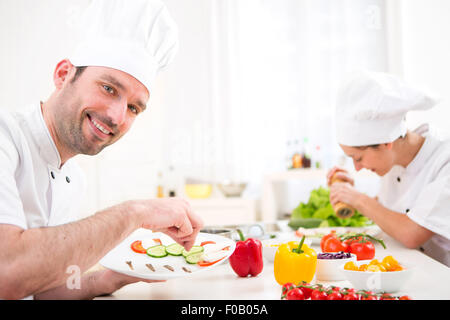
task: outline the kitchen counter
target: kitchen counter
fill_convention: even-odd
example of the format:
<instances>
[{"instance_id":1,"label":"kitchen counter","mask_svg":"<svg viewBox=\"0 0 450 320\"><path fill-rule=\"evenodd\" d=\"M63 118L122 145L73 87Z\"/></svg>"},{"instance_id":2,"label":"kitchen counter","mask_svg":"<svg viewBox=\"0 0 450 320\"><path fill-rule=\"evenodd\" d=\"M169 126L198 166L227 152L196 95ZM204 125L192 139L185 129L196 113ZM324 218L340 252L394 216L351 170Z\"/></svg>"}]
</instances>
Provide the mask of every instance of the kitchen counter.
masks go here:
<instances>
[{"instance_id":1,"label":"kitchen counter","mask_svg":"<svg viewBox=\"0 0 450 320\"><path fill-rule=\"evenodd\" d=\"M264 260L264 269L257 277L241 278L237 276L227 262L217 266L207 271L181 278L174 279L158 283L147 283L141 282L128 285L109 296L98 297L97 299L144 300L269 300L279 300L281 295L281 286L275 281L273 271L273 263ZM406 294L417 300L445 300L450 299L450 268L430 258L418 250L408 249L398 242L385 234L378 236L385 241L387 249L383 249L380 245L376 244L376 254L375 258L380 259L387 255L392 255L398 260L415 266L414 274L402 290L394 295L401 295ZM346 281L325 282L313 280L312 282L343 287L351 287L350 283ZM316 252L320 251L320 247L312 245Z\"/></svg>"}]
</instances>

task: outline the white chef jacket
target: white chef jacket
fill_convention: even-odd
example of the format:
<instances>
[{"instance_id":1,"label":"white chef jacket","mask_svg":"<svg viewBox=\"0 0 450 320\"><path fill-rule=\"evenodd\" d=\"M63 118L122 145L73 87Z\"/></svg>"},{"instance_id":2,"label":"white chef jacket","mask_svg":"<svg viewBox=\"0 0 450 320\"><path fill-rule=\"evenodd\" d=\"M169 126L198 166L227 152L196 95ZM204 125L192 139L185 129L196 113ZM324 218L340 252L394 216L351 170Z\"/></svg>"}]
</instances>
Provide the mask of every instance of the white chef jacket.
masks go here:
<instances>
[{"instance_id":1,"label":"white chef jacket","mask_svg":"<svg viewBox=\"0 0 450 320\"><path fill-rule=\"evenodd\" d=\"M76 219L86 181L82 171L73 159L68 160L62 167L60 156L42 116L40 104L36 104L23 111L14 113L0 112L0 223L16 225L24 229L49 226L54 226L70 222Z\"/></svg>"},{"instance_id":2,"label":"white chef jacket","mask_svg":"<svg viewBox=\"0 0 450 320\"><path fill-rule=\"evenodd\" d=\"M380 190L378 199L382 205L394 211L403 213L416 223L435 233L430 240L420 247L426 254L450 267L450 140L441 141L429 132L429 126L425 124L413 131L425 137L424 143L412 162L406 167L395 165L380 181Z\"/></svg>"},{"instance_id":3,"label":"white chef jacket","mask_svg":"<svg viewBox=\"0 0 450 320\"><path fill-rule=\"evenodd\" d=\"M42 116L40 104L30 106L24 111L11 113L3 111L0 112L0 224L9 224L18 226L25 229L61 225L77 219L77 213L85 185L85 176L74 160L68 160L62 167L60 156Z\"/></svg>"},{"instance_id":4,"label":"white chef jacket","mask_svg":"<svg viewBox=\"0 0 450 320\"><path fill-rule=\"evenodd\" d=\"M77 214L86 183L85 176L74 160L69 160L61 167L61 159L43 118L40 104L36 104L20 112L11 113L0 111L0 224L11 224L26 229L60 225L77 219ZM33 299L32 295L24 299Z\"/></svg>"}]
</instances>

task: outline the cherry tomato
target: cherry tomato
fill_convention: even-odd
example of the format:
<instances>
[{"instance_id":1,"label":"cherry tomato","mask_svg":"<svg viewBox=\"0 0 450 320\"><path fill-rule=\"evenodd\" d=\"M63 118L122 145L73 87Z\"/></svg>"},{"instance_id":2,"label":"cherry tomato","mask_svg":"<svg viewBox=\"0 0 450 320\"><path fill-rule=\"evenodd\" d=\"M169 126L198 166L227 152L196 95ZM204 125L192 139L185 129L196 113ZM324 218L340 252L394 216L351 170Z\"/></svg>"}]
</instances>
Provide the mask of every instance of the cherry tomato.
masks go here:
<instances>
[{"instance_id":1,"label":"cherry tomato","mask_svg":"<svg viewBox=\"0 0 450 320\"><path fill-rule=\"evenodd\" d=\"M352 292L347 293L349 294L344 294L342 300L359 300L359 296L356 293Z\"/></svg>"},{"instance_id":2,"label":"cherry tomato","mask_svg":"<svg viewBox=\"0 0 450 320\"><path fill-rule=\"evenodd\" d=\"M341 288L336 286L333 286L331 287L332 291L340 292L341 290Z\"/></svg>"},{"instance_id":3,"label":"cherry tomato","mask_svg":"<svg viewBox=\"0 0 450 320\"><path fill-rule=\"evenodd\" d=\"M350 246L350 252L356 255L358 261L359 260L369 260L374 258L375 254L375 248L372 242L368 241L364 242L352 242Z\"/></svg>"},{"instance_id":4,"label":"cherry tomato","mask_svg":"<svg viewBox=\"0 0 450 320\"><path fill-rule=\"evenodd\" d=\"M282 287L282 295L284 295L290 290L296 287L293 283L287 282L289 283L285 283Z\"/></svg>"},{"instance_id":5,"label":"cherry tomato","mask_svg":"<svg viewBox=\"0 0 450 320\"><path fill-rule=\"evenodd\" d=\"M378 300L378 297L373 295L369 295L366 297L364 297L360 300Z\"/></svg>"},{"instance_id":6,"label":"cherry tomato","mask_svg":"<svg viewBox=\"0 0 450 320\"><path fill-rule=\"evenodd\" d=\"M396 300L396 298L391 295L387 293L383 293L380 298L380 300Z\"/></svg>"},{"instance_id":7,"label":"cherry tomato","mask_svg":"<svg viewBox=\"0 0 450 320\"><path fill-rule=\"evenodd\" d=\"M344 288L339 291L344 294L352 293L356 293L356 289L352 288Z\"/></svg>"},{"instance_id":8,"label":"cherry tomato","mask_svg":"<svg viewBox=\"0 0 450 320\"><path fill-rule=\"evenodd\" d=\"M345 242L349 245L350 245L354 242L357 242L362 240L362 237L360 236L356 236L345 240L344 242Z\"/></svg>"},{"instance_id":9,"label":"cherry tomato","mask_svg":"<svg viewBox=\"0 0 450 320\"><path fill-rule=\"evenodd\" d=\"M305 297L303 291L299 288L294 288L290 290L289 290L286 295L287 300L305 300Z\"/></svg>"},{"instance_id":10,"label":"cherry tomato","mask_svg":"<svg viewBox=\"0 0 450 320\"><path fill-rule=\"evenodd\" d=\"M320 244L320 245L322 252L326 252L324 250L324 245L325 241L332 237L333 237L337 238L336 231L334 230L332 230L331 233L328 234L322 237Z\"/></svg>"},{"instance_id":11,"label":"cherry tomato","mask_svg":"<svg viewBox=\"0 0 450 320\"><path fill-rule=\"evenodd\" d=\"M348 246L339 239L336 237L331 237L324 241L322 252L337 252L344 251L348 250Z\"/></svg>"},{"instance_id":12,"label":"cherry tomato","mask_svg":"<svg viewBox=\"0 0 450 320\"><path fill-rule=\"evenodd\" d=\"M328 296L326 292L322 290L318 289L316 289L312 291L311 296L311 300L327 300Z\"/></svg>"},{"instance_id":13,"label":"cherry tomato","mask_svg":"<svg viewBox=\"0 0 450 320\"><path fill-rule=\"evenodd\" d=\"M328 295L327 300L341 300L343 299L343 295L340 292L332 290L334 291L332 293Z\"/></svg>"},{"instance_id":14,"label":"cherry tomato","mask_svg":"<svg viewBox=\"0 0 450 320\"><path fill-rule=\"evenodd\" d=\"M310 298L313 291L314 290L311 285L305 282L301 283L303 284L299 284L299 289L300 287L303 292L306 300Z\"/></svg>"},{"instance_id":15,"label":"cherry tomato","mask_svg":"<svg viewBox=\"0 0 450 320\"><path fill-rule=\"evenodd\" d=\"M378 298L375 294L374 292L370 291L364 291L364 292L360 294L360 300L378 300Z\"/></svg>"},{"instance_id":16,"label":"cherry tomato","mask_svg":"<svg viewBox=\"0 0 450 320\"><path fill-rule=\"evenodd\" d=\"M401 297L400 295L399 300L412 300L412 298L410 296L406 295L402 296Z\"/></svg>"}]
</instances>

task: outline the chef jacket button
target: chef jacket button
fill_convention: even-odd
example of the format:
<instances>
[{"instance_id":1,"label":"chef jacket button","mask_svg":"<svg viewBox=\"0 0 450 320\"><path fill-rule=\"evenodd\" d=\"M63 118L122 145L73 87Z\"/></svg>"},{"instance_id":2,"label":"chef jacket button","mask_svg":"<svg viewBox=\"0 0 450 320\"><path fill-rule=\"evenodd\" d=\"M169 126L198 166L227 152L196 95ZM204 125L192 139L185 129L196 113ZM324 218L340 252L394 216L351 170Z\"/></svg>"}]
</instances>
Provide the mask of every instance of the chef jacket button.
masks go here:
<instances>
[{"instance_id":1,"label":"chef jacket button","mask_svg":"<svg viewBox=\"0 0 450 320\"><path fill-rule=\"evenodd\" d=\"M55 176L53 171L51 171L51 176L54 180L55 178Z\"/></svg>"},{"instance_id":2,"label":"chef jacket button","mask_svg":"<svg viewBox=\"0 0 450 320\"><path fill-rule=\"evenodd\" d=\"M67 175L66 178L67 183L70 183L71 180L70 179Z\"/></svg>"},{"instance_id":3,"label":"chef jacket button","mask_svg":"<svg viewBox=\"0 0 450 320\"><path fill-rule=\"evenodd\" d=\"M408 209L406 209L406 213L407 213L411 210Z\"/></svg>"},{"instance_id":4,"label":"chef jacket button","mask_svg":"<svg viewBox=\"0 0 450 320\"><path fill-rule=\"evenodd\" d=\"M397 177L397 181L400 182L401 181L400 177Z\"/></svg>"}]
</instances>

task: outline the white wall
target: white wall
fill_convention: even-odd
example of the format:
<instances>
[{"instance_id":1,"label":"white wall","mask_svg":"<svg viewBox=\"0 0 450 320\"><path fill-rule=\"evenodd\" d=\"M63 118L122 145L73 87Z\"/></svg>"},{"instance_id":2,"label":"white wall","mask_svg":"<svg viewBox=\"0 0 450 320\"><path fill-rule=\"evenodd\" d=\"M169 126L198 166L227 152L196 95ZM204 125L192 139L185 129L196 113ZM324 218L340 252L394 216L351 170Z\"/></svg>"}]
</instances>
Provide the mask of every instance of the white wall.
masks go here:
<instances>
[{"instance_id":1,"label":"white wall","mask_svg":"<svg viewBox=\"0 0 450 320\"><path fill-rule=\"evenodd\" d=\"M154 196L157 171L169 164L165 162L174 142L167 140L166 133L177 128L179 122L202 118L202 114L180 118L179 114L187 115L186 109L193 101L207 112L212 100L209 85L212 74L208 68L211 48L213 23L211 19L212 0L164 0L180 29L180 49L174 62L159 78L150 99L149 110L139 117L132 129L124 138L95 157L79 156L78 160L87 174L89 184L87 197L80 215L84 216L104 207L129 198ZM47 98L53 90L52 74L57 62L66 57L75 44L71 26L71 16L85 7L91 0L0 0L0 108L14 110ZM391 51L390 67L393 72L403 74L408 80L423 83L440 94L445 100L431 112L413 114L409 119L412 126L427 118L449 136L450 130L446 120L450 117L450 83L447 78L450 73L450 42L448 38L450 27L450 0L397 0L387 2L395 9L391 19L390 29Z\"/></svg>"},{"instance_id":2,"label":"white wall","mask_svg":"<svg viewBox=\"0 0 450 320\"><path fill-rule=\"evenodd\" d=\"M441 96L442 102L430 111L412 113L408 119L412 127L426 121L437 127L443 136L450 137L450 128L448 124L450 117L450 39L449 35L450 29L450 0L402 0L401 5L401 59L403 76L409 81L423 85Z\"/></svg>"}]
</instances>

